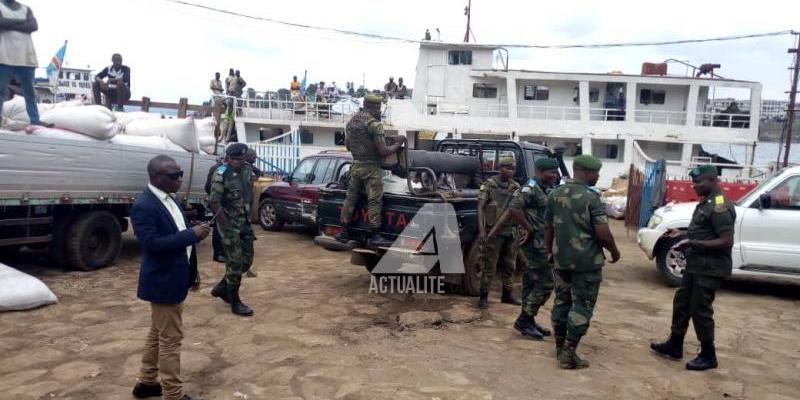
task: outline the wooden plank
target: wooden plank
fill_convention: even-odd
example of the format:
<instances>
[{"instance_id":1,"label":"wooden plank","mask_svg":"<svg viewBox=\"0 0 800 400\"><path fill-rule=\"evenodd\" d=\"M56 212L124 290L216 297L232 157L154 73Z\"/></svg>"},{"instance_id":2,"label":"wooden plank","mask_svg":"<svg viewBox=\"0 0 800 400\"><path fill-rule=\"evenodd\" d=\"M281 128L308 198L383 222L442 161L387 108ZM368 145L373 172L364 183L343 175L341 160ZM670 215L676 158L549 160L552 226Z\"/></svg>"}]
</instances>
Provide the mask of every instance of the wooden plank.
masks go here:
<instances>
[{"instance_id":1,"label":"wooden plank","mask_svg":"<svg viewBox=\"0 0 800 400\"><path fill-rule=\"evenodd\" d=\"M181 98L179 99L178 108L178 113L177 111L178 118L186 118L187 114L188 103L188 99L186 98Z\"/></svg>"}]
</instances>

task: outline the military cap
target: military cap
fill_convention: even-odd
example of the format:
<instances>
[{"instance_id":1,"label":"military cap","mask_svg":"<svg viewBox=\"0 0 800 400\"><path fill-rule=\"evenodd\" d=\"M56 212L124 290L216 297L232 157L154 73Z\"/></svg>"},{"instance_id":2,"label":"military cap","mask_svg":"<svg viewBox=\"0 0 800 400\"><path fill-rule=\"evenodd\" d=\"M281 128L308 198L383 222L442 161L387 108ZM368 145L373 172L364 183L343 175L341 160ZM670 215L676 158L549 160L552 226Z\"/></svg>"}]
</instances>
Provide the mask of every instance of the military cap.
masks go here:
<instances>
[{"instance_id":1,"label":"military cap","mask_svg":"<svg viewBox=\"0 0 800 400\"><path fill-rule=\"evenodd\" d=\"M502 157L499 161L499 165L502 166L515 166L515 159L512 157Z\"/></svg>"},{"instance_id":2,"label":"military cap","mask_svg":"<svg viewBox=\"0 0 800 400\"><path fill-rule=\"evenodd\" d=\"M707 164L705 165L701 165L694 168L690 171L690 176L694 177L698 177L704 175L709 175L714 177L718 177L718 172L716 167L712 165Z\"/></svg>"},{"instance_id":3,"label":"military cap","mask_svg":"<svg viewBox=\"0 0 800 400\"><path fill-rule=\"evenodd\" d=\"M602 166L602 162L596 157L589 155L580 155L575 157L573 162L573 166L582 168L588 170L596 171L600 170Z\"/></svg>"},{"instance_id":4,"label":"military cap","mask_svg":"<svg viewBox=\"0 0 800 400\"><path fill-rule=\"evenodd\" d=\"M545 157L547 158L541 158L536 160L534 164L535 164L536 169L542 170L546 170L559 169L559 164L557 159L553 158Z\"/></svg>"},{"instance_id":5,"label":"military cap","mask_svg":"<svg viewBox=\"0 0 800 400\"><path fill-rule=\"evenodd\" d=\"M248 149L247 144L235 142L237 143L232 143L227 146L226 151L226 156L240 157L244 157Z\"/></svg>"},{"instance_id":6,"label":"military cap","mask_svg":"<svg viewBox=\"0 0 800 400\"><path fill-rule=\"evenodd\" d=\"M364 99L364 103L381 104L383 101L383 97L379 95L371 93L369 93L365 95Z\"/></svg>"}]
</instances>

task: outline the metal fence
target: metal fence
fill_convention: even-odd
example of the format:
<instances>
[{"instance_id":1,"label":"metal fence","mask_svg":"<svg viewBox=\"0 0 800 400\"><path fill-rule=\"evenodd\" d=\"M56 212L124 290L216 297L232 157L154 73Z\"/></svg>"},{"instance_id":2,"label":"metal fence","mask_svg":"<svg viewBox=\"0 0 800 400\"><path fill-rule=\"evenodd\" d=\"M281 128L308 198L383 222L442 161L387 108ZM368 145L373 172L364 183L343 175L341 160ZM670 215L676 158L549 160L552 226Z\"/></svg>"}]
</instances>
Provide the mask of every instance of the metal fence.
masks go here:
<instances>
[{"instance_id":1,"label":"metal fence","mask_svg":"<svg viewBox=\"0 0 800 400\"><path fill-rule=\"evenodd\" d=\"M250 143L247 145L255 150L258 157L257 164L265 173L276 175L287 175L292 172L297 165L300 159L300 131L292 131L259 143Z\"/></svg>"}]
</instances>

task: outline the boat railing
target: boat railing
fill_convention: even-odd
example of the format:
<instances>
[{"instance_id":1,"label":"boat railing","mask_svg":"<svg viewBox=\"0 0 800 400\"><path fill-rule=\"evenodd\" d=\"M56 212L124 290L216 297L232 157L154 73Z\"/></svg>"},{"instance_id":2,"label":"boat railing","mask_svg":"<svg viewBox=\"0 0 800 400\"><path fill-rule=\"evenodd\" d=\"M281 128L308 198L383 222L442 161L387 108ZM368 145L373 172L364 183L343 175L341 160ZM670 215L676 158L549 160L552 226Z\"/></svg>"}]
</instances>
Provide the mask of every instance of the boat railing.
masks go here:
<instances>
[{"instance_id":1,"label":"boat railing","mask_svg":"<svg viewBox=\"0 0 800 400\"><path fill-rule=\"evenodd\" d=\"M728 128L741 129L750 129L750 115L741 113L723 113L711 111L712 112L701 112L697 113L696 126L704 126Z\"/></svg>"},{"instance_id":2,"label":"boat railing","mask_svg":"<svg viewBox=\"0 0 800 400\"><path fill-rule=\"evenodd\" d=\"M677 125L686 125L687 112L683 111L649 110L648 110L635 110L635 122L642 123Z\"/></svg>"},{"instance_id":3,"label":"boat railing","mask_svg":"<svg viewBox=\"0 0 800 400\"><path fill-rule=\"evenodd\" d=\"M333 122L342 123L347 122L350 116L359 111L360 105L354 102L341 101L334 103L298 101L286 101L267 99L241 98L226 97L228 102L234 102L237 117L264 119L273 119L293 121Z\"/></svg>"},{"instance_id":4,"label":"boat railing","mask_svg":"<svg viewBox=\"0 0 800 400\"><path fill-rule=\"evenodd\" d=\"M467 116L472 117L484 117L509 118L509 110L507 104L503 104L487 102L455 103L457 102L443 102L435 100L429 100L423 103L417 103L416 105L418 112L430 115Z\"/></svg>"},{"instance_id":5,"label":"boat railing","mask_svg":"<svg viewBox=\"0 0 800 400\"><path fill-rule=\"evenodd\" d=\"M590 108L590 120L595 121L626 121L626 113L624 109L610 108Z\"/></svg>"},{"instance_id":6,"label":"boat railing","mask_svg":"<svg viewBox=\"0 0 800 400\"><path fill-rule=\"evenodd\" d=\"M517 106L517 112L518 118L549 120L580 120L580 107L539 106L536 106L521 104Z\"/></svg>"}]
</instances>

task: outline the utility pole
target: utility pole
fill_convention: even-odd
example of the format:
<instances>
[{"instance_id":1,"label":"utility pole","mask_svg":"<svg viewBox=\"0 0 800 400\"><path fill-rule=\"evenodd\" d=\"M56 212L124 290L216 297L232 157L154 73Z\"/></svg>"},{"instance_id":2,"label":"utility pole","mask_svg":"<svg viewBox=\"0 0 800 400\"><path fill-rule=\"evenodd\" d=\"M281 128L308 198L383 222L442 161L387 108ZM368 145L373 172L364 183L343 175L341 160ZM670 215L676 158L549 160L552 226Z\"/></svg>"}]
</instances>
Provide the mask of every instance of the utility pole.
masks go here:
<instances>
[{"instance_id":1,"label":"utility pole","mask_svg":"<svg viewBox=\"0 0 800 400\"><path fill-rule=\"evenodd\" d=\"M468 1L468 6L466 7L464 12L467 17L466 33L465 34L464 38L464 42L468 44L471 30L470 26L471 14L471 0Z\"/></svg>"},{"instance_id":2,"label":"utility pole","mask_svg":"<svg viewBox=\"0 0 800 400\"><path fill-rule=\"evenodd\" d=\"M792 142L793 123L795 118L795 109L798 81L798 73L800 70L800 32L793 32L793 34L797 36L797 46L793 49L788 49L788 53L795 54L793 70L793 77L787 113L787 131L783 164L785 168L789 163L789 155Z\"/></svg>"}]
</instances>

